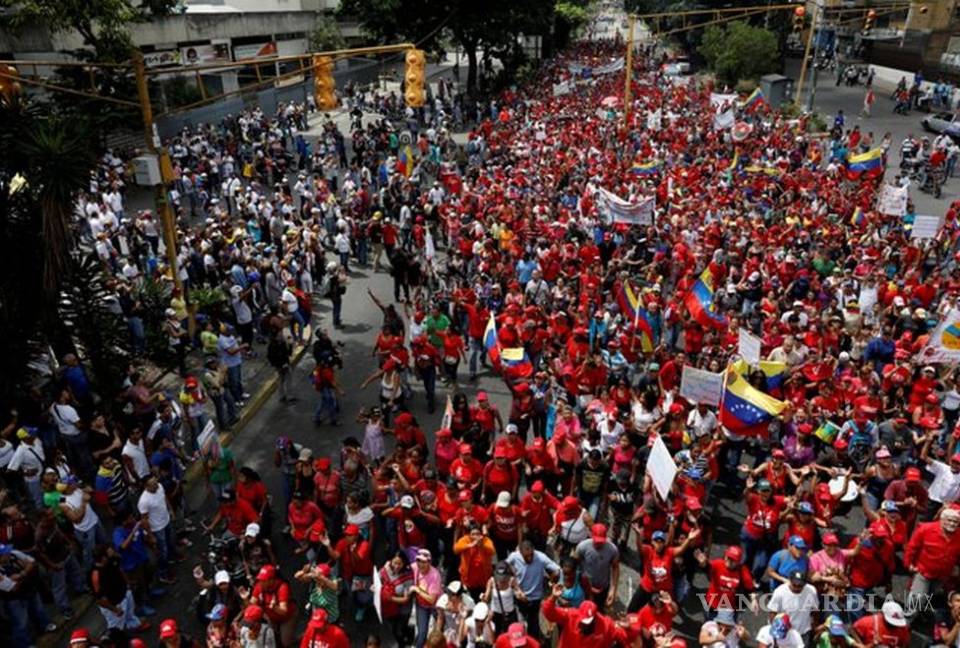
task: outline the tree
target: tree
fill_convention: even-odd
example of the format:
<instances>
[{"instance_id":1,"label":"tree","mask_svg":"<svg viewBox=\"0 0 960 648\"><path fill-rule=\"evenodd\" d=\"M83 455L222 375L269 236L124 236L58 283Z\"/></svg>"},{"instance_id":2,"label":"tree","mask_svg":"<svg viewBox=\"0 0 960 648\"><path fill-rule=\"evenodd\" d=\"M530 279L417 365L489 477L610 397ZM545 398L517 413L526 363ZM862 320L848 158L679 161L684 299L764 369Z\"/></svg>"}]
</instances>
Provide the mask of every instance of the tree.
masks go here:
<instances>
[{"instance_id":1,"label":"tree","mask_svg":"<svg viewBox=\"0 0 960 648\"><path fill-rule=\"evenodd\" d=\"M322 16L318 20L314 29L310 36L310 45L311 51L328 51L346 48L346 43L336 19L330 16Z\"/></svg>"},{"instance_id":2,"label":"tree","mask_svg":"<svg viewBox=\"0 0 960 648\"><path fill-rule=\"evenodd\" d=\"M762 75L776 70L779 62L779 49L775 34L765 29L752 26L740 21L733 21L725 27L711 26L705 30L699 49L707 64L721 82L732 86L742 80L751 79L756 80Z\"/></svg>"}]
</instances>

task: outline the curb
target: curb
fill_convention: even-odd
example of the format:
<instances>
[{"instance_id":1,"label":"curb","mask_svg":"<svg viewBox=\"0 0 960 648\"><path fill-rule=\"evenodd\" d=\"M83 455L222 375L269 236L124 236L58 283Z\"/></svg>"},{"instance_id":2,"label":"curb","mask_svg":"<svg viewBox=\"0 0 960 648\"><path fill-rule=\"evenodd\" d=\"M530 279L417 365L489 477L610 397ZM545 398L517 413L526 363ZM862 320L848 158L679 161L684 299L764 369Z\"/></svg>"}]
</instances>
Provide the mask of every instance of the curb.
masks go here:
<instances>
[{"instance_id":1,"label":"curb","mask_svg":"<svg viewBox=\"0 0 960 648\"><path fill-rule=\"evenodd\" d=\"M219 437L222 446L229 446L268 401L278 387L278 376L274 372L260 387L250 400L232 431L221 433ZM40 648L51 648L62 645L71 631L79 627L80 622L95 604L94 597L88 594L76 598L72 602L74 610L73 619L58 624L57 631L37 638L36 645ZM185 497L201 485L197 478L202 475L202 462L195 462L186 469L184 479L189 484ZM310 348L310 343L295 348L291 360L291 370L297 365ZM305 339L312 340L312 329L308 327L305 333Z\"/></svg>"}]
</instances>

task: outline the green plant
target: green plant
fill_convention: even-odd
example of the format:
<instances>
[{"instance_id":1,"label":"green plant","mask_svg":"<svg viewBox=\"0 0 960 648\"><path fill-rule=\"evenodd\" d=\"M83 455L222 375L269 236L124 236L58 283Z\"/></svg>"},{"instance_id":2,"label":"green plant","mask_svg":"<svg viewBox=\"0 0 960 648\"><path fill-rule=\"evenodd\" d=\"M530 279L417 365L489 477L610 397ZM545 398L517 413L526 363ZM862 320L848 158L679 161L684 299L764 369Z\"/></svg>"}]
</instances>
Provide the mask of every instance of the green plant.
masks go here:
<instances>
[{"instance_id":1,"label":"green plant","mask_svg":"<svg viewBox=\"0 0 960 648\"><path fill-rule=\"evenodd\" d=\"M328 51L342 49L346 46L346 41L335 18L331 16L320 16L316 22L316 26L310 36L310 46L312 51Z\"/></svg>"},{"instance_id":2,"label":"green plant","mask_svg":"<svg viewBox=\"0 0 960 648\"><path fill-rule=\"evenodd\" d=\"M162 325L165 318L165 311L170 301L171 291L170 286L149 276L142 284L138 293L138 297L143 309L143 320L147 344L147 352L150 358L159 363L166 364L172 359L167 338L163 330Z\"/></svg>"},{"instance_id":3,"label":"green plant","mask_svg":"<svg viewBox=\"0 0 960 648\"><path fill-rule=\"evenodd\" d=\"M199 287L191 290L190 295L191 302L196 305L197 313L218 320L223 320L226 313L226 309L228 302L227 294L220 288Z\"/></svg>"},{"instance_id":4,"label":"green plant","mask_svg":"<svg viewBox=\"0 0 960 648\"><path fill-rule=\"evenodd\" d=\"M698 50L720 81L732 86L745 79L759 79L763 74L776 71L779 63L779 49L775 34L765 29L753 26L741 21L734 21L723 27L712 25L705 30Z\"/></svg>"},{"instance_id":5,"label":"green plant","mask_svg":"<svg viewBox=\"0 0 960 648\"><path fill-rule=\"evenodd\" d=\"M820 113L811 113L807 119L807 132L813 133L824 132L828 131L828 125L826 120Z\"/></svg>"},{"instance_id":6,"label":"green plant","mask_svg":"<svg viewBox=\"0 0 960 648\"><path fill-rule=\"evenodd\" d=\"M738 81L734 87L735 92L742 94L748 94L752 92L758 85L757 81L753 79L745 79Z\"/></svg>"}]
</instances>

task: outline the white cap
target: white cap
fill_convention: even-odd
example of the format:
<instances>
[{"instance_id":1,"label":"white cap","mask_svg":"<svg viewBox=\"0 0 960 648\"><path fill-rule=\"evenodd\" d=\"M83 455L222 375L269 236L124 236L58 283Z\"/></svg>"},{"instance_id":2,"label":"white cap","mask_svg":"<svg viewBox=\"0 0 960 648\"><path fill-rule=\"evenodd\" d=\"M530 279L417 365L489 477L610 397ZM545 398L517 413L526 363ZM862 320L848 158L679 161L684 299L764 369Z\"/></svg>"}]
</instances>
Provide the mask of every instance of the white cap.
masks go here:
<instances>
[{"instance_id":1,"label":"white cap","mask_svg":"<svg viewBox=\"0 0 960 648\"><path fill-rule=\"evenodd\" d=\"M414 498L409 494L401 497L399 504L402 508L413 508L415 503Z\"/></svg>"},{"instance_id":2,"label":"white cap","mask_svg":"<svg viewBox=\"0 0 960 648\"><path fill-rule=\"evenodd\" d=\"M485 620L489 615L489 606L484 602L478 602L474 608L473 613L473 621L481 621Z\"/></svg>"},{"instance_id":3,"label":"white cap","mask_svg":"<svg viewBox=\"0 0 960 648\"><path fill-rule=\"evenodd\" d=\"M891 625L897 627L904 627L908 624L903 609L900 604L895 601L889 600L883 603L881 610L885 621Z\"/></svg>"},{"instance_id":4,"label":"white cap","mask_svg":"<svg viewBox=\"0 0 960 648\"><path fill-rule=\"evenodd\" d=\"M519 432L518 427L516 424L512 423L508 423L505 427L505 432L509 434L513 433L517 433Z\"/></svg>"},{"instance_id":5,"label":"white cap","mask_svg":"<svg viewBox=\"0 0 960 648\"><path fill-rule=\"evenodd\" d=\"M225 570L220 570L215 573L214 580L215 585L219 585L232 582L229 573Z\"/></svg>"},{"instance_id":6,"label":"white cap","mask_svg":"<svg viewBox=\"0 0 960 648\"><path fill-rule=\"evenodd\" d=\"M510 505L511 500L511 496L509 492L505 491L501 491L497 496L496 505L499 507L506 507Z\"/></svg>"},{"instance_id":7,"label":"white cap","mask_svg":"<svg viewBox=\"0 0 960 648\"><path fill-rule=\"evenodd\" d=\"M257 537L260 532L260 526L256 523L251 523L247 525L245 532L245 536L252 537Z\"/></svg>"}]
</instances>

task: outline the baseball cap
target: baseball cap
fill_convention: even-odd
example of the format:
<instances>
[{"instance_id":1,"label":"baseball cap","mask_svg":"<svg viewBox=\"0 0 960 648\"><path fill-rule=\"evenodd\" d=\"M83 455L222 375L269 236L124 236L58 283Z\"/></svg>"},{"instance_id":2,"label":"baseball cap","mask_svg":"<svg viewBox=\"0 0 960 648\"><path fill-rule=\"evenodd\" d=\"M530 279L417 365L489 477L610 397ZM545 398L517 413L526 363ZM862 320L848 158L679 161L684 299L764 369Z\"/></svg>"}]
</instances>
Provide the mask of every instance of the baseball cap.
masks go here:
<instances>
[{"instance_id":1,"label":"baseball cap","mask_svg":"<svg viewBox=\"0 0 960 648\"><path fill-rule=\"evenodd\" d=\"M790 582L795 583L804 584L806 581L806 576L804 572L799 570L796 570L790 573Z\"/></svg>"},{"instance_id":2,"label":"baseball cap","mask_svg":"<svg viewBox=\"0 0 960 648\"><path fill-rule=\"evenodd\" d=\"M476 396L477 400L480 401L486 401L488 400L488 396L486 392L484 391L479 391Z\"/></svg>"},{"instance_id":3,"label":"baseball cap","mask_svg":"<svg viewBox=\"0 0 960 648\"><path fill-rule=\"evenodd\" d=\"M260 533L260 526L256 523L251 523L246 526L245 532L245 536L256 538Z\"/></svg>"},{"instance_id":4,"label":"baseball cap","mask_svg":"<svg viewBox=\"0 0 960 648\"><path fill-rule=\"evenodd\" d=\"M494 458L508 458L508 450L503 446L499 445L495 447L493 454Z\"/></svg>"},{"instance_id":5,"label":"baseball cap","mask_svg":"<svg viewBox=\"0 0 960 648\"><path fill-rule=\"evenodd\" d=\"M608 530L606 525L601 523L595 523L591 528L591 536L593 541L597 543L604 543L607 539L607 532Z\"/></svg>"},{"instance_id":6,"label":"baseball cap","mask_svg":"<svg viewBox=\"0 0 960 648\"><path fill-rule=\"evenodd\" d=\"M805 551L808 547L804 539L798 535L790 536L789 545L797 548Z\"/></svg>"},{"instance_id":7,"label":"baseball cap","mask_svg":"<svg viewBox=\"0 0 960 648\"><path fill-rule=\"evenodd\" d=\"M401 497L399 504L401 508L412 509L415 504L414 498L409 494Z\"/></svg>"},{"instance_id":8,"label":"baseball cap","mask_svg":"<svg viewBox=\"0 0 960 648\"><path fill-rule=\"evenodd\" d=\"M456 580L449 583L446 588L446 593L453 595L460 595L463 591L463 586L461 581Z\"/></svg>"},{"instance_id":9,"label":"baseball cap","mask_svg":"<svg viewBox=\"0 0 960 648\"><path fill-rule=\"evenodd\" d=\"M462 454L472 454L472 446L468 443L461 443L458 451Z\"/></svg>"},{"instance_id":10,"label":"baseball cap","mask_svg":"<svg viewBox=\"0 0 960 648\"><path fill-rule=\"evenodd\" d=\"M530 490L533 493L543 493L545 489L543 482L538 480L531 485Z\"/></svg>"},{"instance_id":11,"label":"baseball cap","mask_svg":"<svg viewBox=\"0 0 960 648\"><path fill-rule=\"evenodd\" d=\"M524 624L520 622L515 622L509 626L507 631L509 642L511 647L518 648L527 644L526 632Z\"/></svg>"},{"instance_id":12,"label":"baseball cap","mask_svg":"<svg viewBox=\"0 0 960 648\"><path fill-rule=\"evenodd\" d=\"M826 621L826 625L830 634L833 636L842 637L847 637L848 635L843 621L836 615L830 615Z\"/></svg>"},{"instance_id":13,"label":"baseball cap","mask_svg":"<svg viewBox=\"0 0 960 648\"><path fill-rule=\"evenodd\" d=\"M219 585L229 583L231 582L231 578L229 572L225 570L220 570L215 573L214 577L214 581L215 585Z\"/></svg>"},{"instance_id":14,"label":"baseball cap","mask_svg":"<svg viewBox=\"0 0 960 648\"><path fill-rule=\"evenodd\" d=\"M585 625L592 623L595 619L597 612L597 606L593 601L585 600L580 605L578 609L578 622Z\"/></svg>"},{"instance_id":15,"label":"baseball cap","mask_svg":"<svg viewBox=\"0 0 960 648\"><path fill-rule=\"evenodd\" d=\"M743 552L740 546L731 546L726 549L724 554L725 558L729 559L736 562L740 562L743 557Z\"/></svg>"},{"instance_id":16,"label":"baseball cap","mask_svg":"<svg viewBox=\"0 0 960 648\"><path fill-rule=\"evenodd\" d=\"M172 638L178 634L178 626L176 620L171 618L169 618L160 623L159 630L159 637L162 639Z\"/></svg>"},{"instance_id":17,"label":"baseball cap","mask_svg":"<svg viewBox=\"0 0 960 648\"><path fill-rule=\"evenodd\" d=\"M224 604L220 603L215 605L212 609L206 616L208 620L215 621L220 621L226 618L227 612L227 608Z\"/></svg>"},{"instance_id":18,"label":"baseball cap","mask_svg":"<svg viewBox=\"0 0 960 648\"><path fill-rule=\"evenodd\" d=\"M789 615L785 613L779 613L773 620L770 627L770 634L776 639L781 640L785 639L792 626Z\"/></svg>"},{"instance_id":19,"label":"baseball cap","mask_svg":"<svg viewBox=\"0 0 960 648\"><path fill-rule=\"evenodd\" d=\"M881 507L884 512L899 512L899 508L897 503L892 500L883 500Z\"/></svg>"},{"instance_id":20,"label":"baseball cap","mask_svg":"<svg viewBox=\"0 0 960 648\"><path fill-rule=\"evenodd\" d=\"M88 630L84 628L80 628L73 631L70 637L70 644L82 642L88 642L90 639L90 634Z\"/></svg>"},{"instance_id":21,"label":"baseball cap","mask_svg":"<svg viewBox=\"0 0 960 648\"><path fill-rule=\"evenodd\" d=\"M653 540L666 541L666 534L663 530L658 530L653 532L651 539Z\"/></svg>"},{"instance_id":22,"label":"baseball cap","mask_svg":"<svg viewBox=\"0 0 960 648\"><path fill-rule=\"evenodd\" d=\"M472 617L474 621L481 621L485 620L489 615L489 607L485 602L477 603L473 610L473 615Z\"/></svg>"},{"instance_id":23,"label":"baseball cap","mask_svg":"<svg viewBox=\"0 0 960 648\"><path fill-rule=\"evenodd\" d=\"M519 432L518 426L513 423L508 423L505 427L505 433L510 434L515 434Z\"/></svg>"},{"instance_id":24,"label":"baseball cap","mask_svg":"<svg viewBox=\"0 0 960 648\"><path fill-rule=\"evenodd\" d=\"M276 577L276 566L269 564L262 566L257 575L256 580L259 581L263 581L271 579Z\"/></svg>"},{"instance_id":25,"label":"baseball cap","mask_svg":"<svg viewBox=\"0 0 960 648\"><path fill-rule=\"evenodd\" d=\"M916 466L911 466L906 469L905 473L905 477L906 481L913 482L917 482L921 481L922 476L921 471Z\"/></svg>"},{"instance_id":26,"label":"baseball cap","mask_svg":"<svg viewBox=\"0 0 960 648\"><path fill-rule=\"evenodd\" d=\"M244 623L255 623L261 621L263 617L263 609L258 605L249 605L244 609L243 616Z\"/></svg>"},{"instance_id":27,"label":"baseball cap","mask_svg":"<svg viewBox=\"0 0 960 648\"><path fill-rule=\"evenodd\" d=\"M468 489L462 489L458 495L458 500L461 502L472 501L473 497L473 493Z\"/></svg>"},{"instance_id":28,"label":"baseball cap","mask_svg":"<svg viewBox=\"0 0 960 648\"><path fill-rule=\"evenodd\" d=\"M798 504L798 509L800 513L811 514L815 513L813 505L807 501L803 501Z\"/></svg>"},{"instance_id":29,"label":"baseball cap","mask_svg":"<svg viewBox=\"0 0 960 648\"><path fill-rule=\"evenodd\" d=\"M320 457L316 459L316 460L314 465L316 469L325 472L331 467L331 459L328 457Z\"/></svg>"},{"instance_id":30,"label":"baseball cap","mask_svg":"<svg viewBox=\"0 0 960 648\"><path fill-rule=\"evenodd\" d=\"M882 521L878 520L871 524L869 528L871 535L875 538L887 538L890 536L890 532L888 528Z\"/></svg>"},{"instance_id":31,"label":"baseball cap","mask_svg":"<svg viewBox=\"0 0 960 648\"><path fill-rule=\"evenodd\" d=\"M328 620L328 614L325 608L319 607L313 610L311 614L310 623L311 625L320 626L325 626Z\"/></svg>"},{"instance_id":32,"label":"baseball cap","mask_svg":"<svg viewBox=\"0 0 960 648\"><path fill-rule=\"evenodd\" d=\"M421 561L419 560L430 562L432 559L432 553L427 549L423 548L418 550L416 556L416 560Z\"/></svg>"},{"instance_id":33,"label":"baseball cap","mask_svg":"<svg viewBox=\"0 0 960 648\"><path fill-rule=\"evenodd\" d=\"M762 479L758 481L757 486L758 490L772 490L771 484L767 479Z\"/></svg>"},{"instance_id":34,"label":"baseball cap","mask_svg":"<svg viewBox=\"0 0 960 648\"><path fill-rule=\"evenodd\" d=\"M719 609L714 619L719 624L730 626L736 626L736 619L733 611L729 609Z\"/></svg>"},{"instance_id":35,"label":"baseball cap","mask_svg":"<svg viewBox=\"0 0 960 648\"><path fill-rule=\"evenodd\" d=\"M882 604L881 611L886 622L895 627L904 627L908 624L903 609L900 604L895 601L889 600Z\"/></svg>"},{"instance_id":36,"label":"baseball cap","mask_svg":"<svg viewBox=\"0 0 960 648\"><path fill-rule=\"evenodd\" d=\"M823 545L835 545L839 544L839 538L835 533L829 532L823 535L822 540Z\"/></svg>"},{"instance_id":37,"label":"baseball cap","mask_svg":"<svg viewBox=\"0 0 960 648\"><path fill-rule=\"evenodd\" d=\"M498 495L496 501L496 506L501 508L510 506L511 498L509 491L501 491Z\"/></svg>"},{"instance_id":38,"label":"baseball cap","mask_svg":"<svg viewBox=\"0 0 960 648\"><path fill-rule=\"evenodd\" d=\"M360 528L355 524L347 524L344 530L344 535L349 536L355 536L360 535Z\"/></svg>"}]
</instances>

